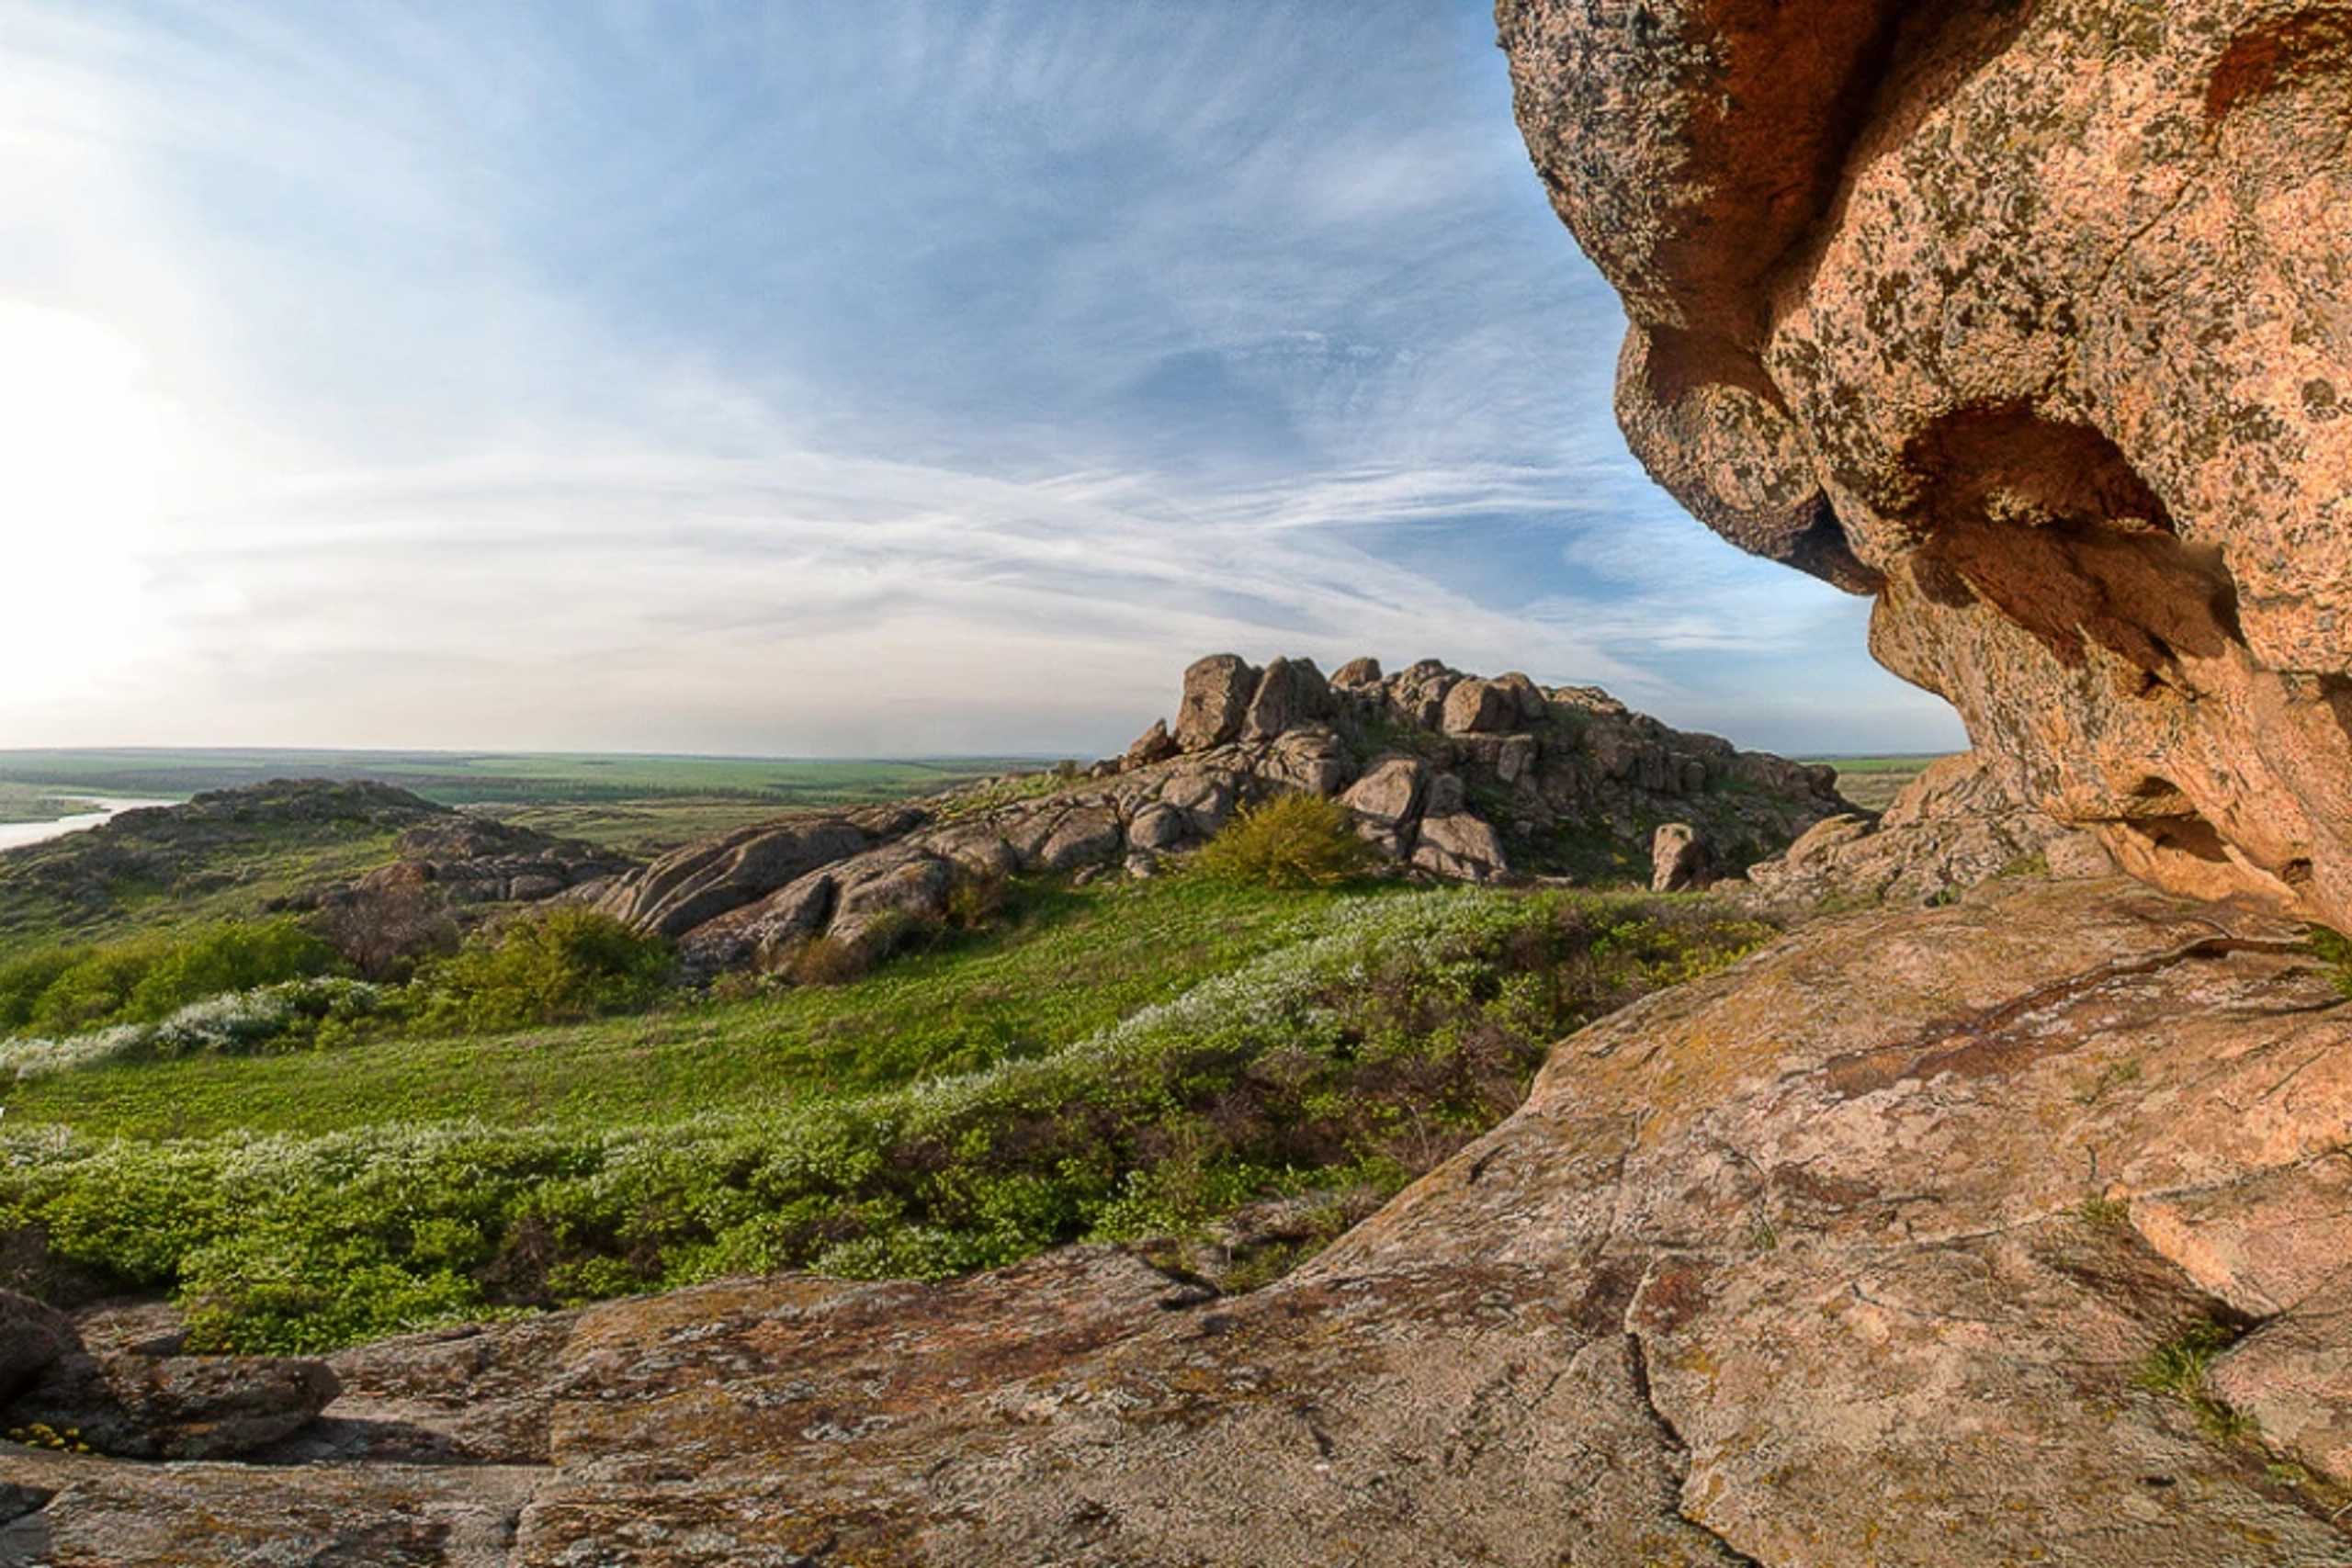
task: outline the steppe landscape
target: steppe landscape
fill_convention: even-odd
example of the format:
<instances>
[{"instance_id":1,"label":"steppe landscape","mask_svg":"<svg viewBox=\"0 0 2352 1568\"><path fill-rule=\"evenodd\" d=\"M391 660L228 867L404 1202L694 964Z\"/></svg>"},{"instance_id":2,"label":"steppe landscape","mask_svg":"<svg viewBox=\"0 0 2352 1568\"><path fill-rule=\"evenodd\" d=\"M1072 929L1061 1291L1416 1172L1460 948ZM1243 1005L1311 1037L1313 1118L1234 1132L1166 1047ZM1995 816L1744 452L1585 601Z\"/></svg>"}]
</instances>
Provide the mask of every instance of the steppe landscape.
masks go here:
<instances>
[{"instance_id":1,"label":"steppe landscape","mask_svg":"<svg viewBox=\"0 0 2352 1568\"><path fill-rule=\"evenodd\" d=\"M80 748L0 750L0 821L36 826L0 863L0 1565L885 1565L2282 1568L2352 1563L2352 656L2351 10L2295 1L1498 0L1494 17L1533 176L1624 312L1614 413L1645 472L1723 542L1866 604L1870 654L1959 713L1972 745L1948 753L1786 757L1656 718L1575 670L1187 647L1111 755L1051 760L1005 731L1001 754L876 763L634 754Z\"/></svg>"}]
</instances>

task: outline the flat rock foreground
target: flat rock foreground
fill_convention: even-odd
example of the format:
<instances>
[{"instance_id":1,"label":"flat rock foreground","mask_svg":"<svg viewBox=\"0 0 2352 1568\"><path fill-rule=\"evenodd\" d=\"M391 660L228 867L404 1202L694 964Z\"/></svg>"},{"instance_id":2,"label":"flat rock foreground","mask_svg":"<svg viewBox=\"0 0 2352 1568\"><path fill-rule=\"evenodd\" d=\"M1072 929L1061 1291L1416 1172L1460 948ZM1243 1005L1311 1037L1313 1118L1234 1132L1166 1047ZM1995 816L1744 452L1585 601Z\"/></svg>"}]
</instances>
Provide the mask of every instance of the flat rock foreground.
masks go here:
<instances>
[{"instance_id":1,"label":"flat rock foreground","mask_svg":"<svg viewBox=\"0 0 2352 1568\"><path fill-rule=\"evenodd\" d=\"M2352 1562L2352 1009L2299 924L2122 883L2006 880L1947 906L1820 920L1721 974L1657 996L1566 1041L1520 1112L1285 1281L1225 1299L1109 1249L1080 1248L940 1287L773 1277L371 1346L335 1358L341 1396L261 1462L153 1463L0 1448L0 1561L12 1563L820 1564L1936 1564L2046 1562L2146 1568Z\"/></svg>"}]
</instances>

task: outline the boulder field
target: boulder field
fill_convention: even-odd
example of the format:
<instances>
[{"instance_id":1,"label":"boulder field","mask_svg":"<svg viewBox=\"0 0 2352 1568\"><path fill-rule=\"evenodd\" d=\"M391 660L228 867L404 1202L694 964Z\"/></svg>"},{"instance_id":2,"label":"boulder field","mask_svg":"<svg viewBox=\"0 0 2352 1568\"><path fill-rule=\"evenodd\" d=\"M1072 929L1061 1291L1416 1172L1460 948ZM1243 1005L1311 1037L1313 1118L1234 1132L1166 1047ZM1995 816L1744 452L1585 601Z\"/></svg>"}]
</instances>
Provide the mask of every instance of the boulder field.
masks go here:
<instances>
[{"instance_id":1,"label":"boulder field","mask_svg":"<svg viewBox=\"0 0 2352 1568\"><path fill-rule=\"evenodd\" d=\"M153 1463L0 1447L1 1562L115 1563L794 1564L1338 1565L1949 1564L2044 1562L2143 1568L2351 1563L2352 1009L2297 924L2110 880L2003 878L1944 905L1822 919L1727 971L1649 998L1562 1043L1521 1111L1288 1279L1232 1299L1111 1249L1078 1248L943 1285L762 1278L374 1345L330 1359L341 1393L321 1419L241 1462Z\"/></svg>"},{"instance_id":2,"label":"boulder field","mask_svg":"<svg viewBox=\"0 0 2352 1568\"><path fill-rule=\"evenodd\" d=\"M1339 799L1379 852L1410 875L1468 882L1566 873L1621 881L1648 874L1654 831L1671 819L1702 836L1712 866L1734 874L1849 807L1835 792L1835 773L1671 728L1591 687L1541 687L1521 673L1487 680L1426 660L1386 677L1369 658L1348 662L1328 679L1306 659L1276 659L1261 669L1228 653L1202 659L1186 670L1174 728L1158 721L1121 756L1067 784L1038 774L933 800L754 826L674 851L649 866L571 892L641 930L676 939L686 967L699 974L775 964L820 936L870 955L910 931L947 919L957 888L1017 874L1151 875L1170 855L1201 846L1245 806L1283 789Z\"/></svg>"}]
</instances>

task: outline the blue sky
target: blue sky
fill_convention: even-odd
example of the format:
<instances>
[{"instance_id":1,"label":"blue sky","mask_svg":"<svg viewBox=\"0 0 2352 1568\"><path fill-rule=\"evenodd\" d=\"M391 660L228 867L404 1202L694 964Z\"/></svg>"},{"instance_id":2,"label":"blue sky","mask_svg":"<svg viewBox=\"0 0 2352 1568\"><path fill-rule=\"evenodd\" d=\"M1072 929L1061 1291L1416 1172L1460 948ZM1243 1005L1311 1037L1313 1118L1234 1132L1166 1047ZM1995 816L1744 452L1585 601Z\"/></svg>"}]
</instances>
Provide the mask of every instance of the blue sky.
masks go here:
<instances>
[{"instance_id":1,"label":"blue sky","mask_svg":"<svg viewBox=\"0 0 2352 1568\"><path fill-rule=\"evenodd\" d=\"M949 4L910 0L570 0L380 4L0 0L0 559L14 611L0 626L0 745L271 744L860 754L1000 750L1101 754L1172 707L1177 671L1203 651L1417 659L1603 685L1673 723L1788 750L1939 750L1962 743L1948 710L1868 663L1864 604L1721 545L1645 481L1607 409L1619 310L1547 209L1510 122L1506 73L1479 0Z\"/></svg>"}]
</instances>

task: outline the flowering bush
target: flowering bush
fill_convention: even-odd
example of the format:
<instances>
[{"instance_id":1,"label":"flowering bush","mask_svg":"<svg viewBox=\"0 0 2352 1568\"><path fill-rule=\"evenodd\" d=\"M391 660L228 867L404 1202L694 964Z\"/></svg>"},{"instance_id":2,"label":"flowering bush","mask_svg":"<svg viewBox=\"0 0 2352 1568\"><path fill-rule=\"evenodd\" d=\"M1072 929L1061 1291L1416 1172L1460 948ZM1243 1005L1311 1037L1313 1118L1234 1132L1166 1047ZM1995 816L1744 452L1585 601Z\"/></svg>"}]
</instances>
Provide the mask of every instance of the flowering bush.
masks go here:
<instances>
[{"instance_id":1,"label":"flowering bush","mask_svg":"<svg viewBox=\"0 0 2352 1568\"><path fill-rule=\"evenodd\" d=\"M384 988L367 982L321 976L218 996L183 1007L160 1022L119 1024L55 1041L37 1037L0 1038L0 1074L22 1080L115 1061L200 1054L243 1055L298 1048L320 1042L322 1025L345 1024L373 1013L384 999Z\"/></svg>"}]
</instances>

